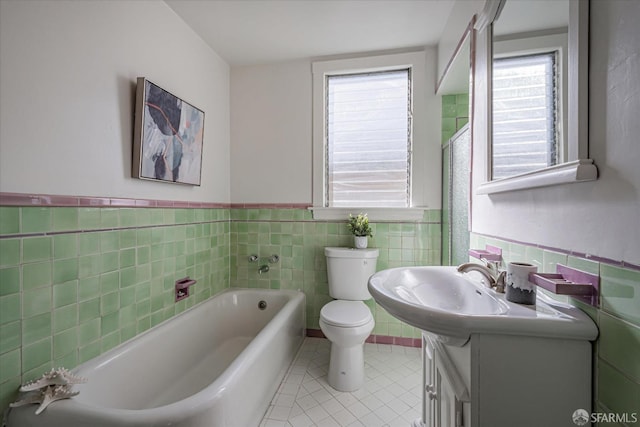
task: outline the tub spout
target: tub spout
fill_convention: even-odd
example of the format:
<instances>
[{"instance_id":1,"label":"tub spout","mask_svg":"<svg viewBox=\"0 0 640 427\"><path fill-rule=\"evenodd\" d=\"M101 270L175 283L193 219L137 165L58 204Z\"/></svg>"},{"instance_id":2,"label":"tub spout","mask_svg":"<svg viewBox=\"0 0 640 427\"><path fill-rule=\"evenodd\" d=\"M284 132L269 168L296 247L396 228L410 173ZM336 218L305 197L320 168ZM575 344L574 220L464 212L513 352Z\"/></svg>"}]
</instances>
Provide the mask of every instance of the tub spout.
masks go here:
<instances>
[{"instance_id":1,"label":"tub spout","mask_svg":"<svg viewBox=\"0 0 640 427\"><path fill-rule=\"evenodd\" d=\"M258 272L260 274L267 273L269 270L270 269L268 265L265 264L265 265L260 266Z\"/></svg>"}]
</instances>

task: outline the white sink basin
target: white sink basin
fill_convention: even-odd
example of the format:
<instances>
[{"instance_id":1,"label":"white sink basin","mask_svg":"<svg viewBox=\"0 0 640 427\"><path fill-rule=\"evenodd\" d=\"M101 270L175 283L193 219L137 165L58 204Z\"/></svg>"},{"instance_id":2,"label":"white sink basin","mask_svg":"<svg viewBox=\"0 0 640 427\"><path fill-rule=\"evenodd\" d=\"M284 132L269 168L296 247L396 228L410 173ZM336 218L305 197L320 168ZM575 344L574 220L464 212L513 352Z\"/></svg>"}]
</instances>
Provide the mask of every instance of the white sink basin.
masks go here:
<instances>
[{"instance_id":1,"label":"white sink basin","mask_svg":"<svg viewBox=\"0 0 640 427\"><path fill-rule=\"evenodd\" d=\"M472 285L460 275L451 276L450 270L429 270L429 279L425 280L425 270L403 269L400 272L399 282L392 286L393 291L404 300L419 306L424 306L430 309L451 312L468 315L477 315L502 314L509 310L507 306L478 286Z\"/></svg>"},{"instance_id":2,"label":"white sink basin","mask_svg":"<svg viewBox=\"0 0 640 427\"><path fill-rule=\"evenodd\" d=\"M500 294L480 283L480 276L475 273L458 273L455 267L404 267L380 271L370 278L368 288L376 302L395 317L411 325L434 334L446 344L463 346L473 333L520 335L593 340L597 337L598 331L593 321L582 311L568 304L560 303L538 291L536 306L527 306L509 302Z\"/></svg>"}]
</instances>

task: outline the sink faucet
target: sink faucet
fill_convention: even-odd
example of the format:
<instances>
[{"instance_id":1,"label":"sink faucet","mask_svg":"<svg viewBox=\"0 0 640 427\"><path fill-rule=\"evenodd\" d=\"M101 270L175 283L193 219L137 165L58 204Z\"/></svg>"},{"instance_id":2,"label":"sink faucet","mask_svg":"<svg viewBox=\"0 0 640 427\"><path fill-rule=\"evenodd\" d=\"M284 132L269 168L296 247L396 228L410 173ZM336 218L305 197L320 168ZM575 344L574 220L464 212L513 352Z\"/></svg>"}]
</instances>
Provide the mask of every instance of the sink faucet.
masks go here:
<instances>
[{"instance_id":1,"label":"sink faucet","mask_svg":"<svg viewBox=\"0 0 640 427\"><path fill-rule=\"evenodd\" d=\"M472 271L476 271L483 275L486 280L483 281L487 287L495 289L497 293L505 293L505 285L506 271L499 269L498 262L490 262L484 259L480 259L486 264L484 265L473 263L465 263L458 266L457 271L462 273Z\"/></svg>"}]
</instances>

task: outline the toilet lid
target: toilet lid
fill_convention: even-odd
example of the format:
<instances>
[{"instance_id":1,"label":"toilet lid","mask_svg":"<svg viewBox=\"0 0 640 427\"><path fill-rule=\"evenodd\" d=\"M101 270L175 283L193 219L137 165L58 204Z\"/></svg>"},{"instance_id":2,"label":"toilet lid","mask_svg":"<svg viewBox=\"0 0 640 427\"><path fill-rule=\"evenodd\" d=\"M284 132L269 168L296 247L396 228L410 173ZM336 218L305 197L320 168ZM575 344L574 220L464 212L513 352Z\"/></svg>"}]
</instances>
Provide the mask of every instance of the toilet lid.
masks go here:
<instances>
[{"instance_id":1,"label":"toilet lid","mask_svg":"<svg viewBox=\"0 0 640 427\"><path fill-rule=\"evenodd\" d=\"M330 325L341 327L354 327L361 326L373 319L370 311L366 305L361 301L357 301L335 300L323 306L320 313L320 318L325 322Z\"/></svg>"}]
</instances>

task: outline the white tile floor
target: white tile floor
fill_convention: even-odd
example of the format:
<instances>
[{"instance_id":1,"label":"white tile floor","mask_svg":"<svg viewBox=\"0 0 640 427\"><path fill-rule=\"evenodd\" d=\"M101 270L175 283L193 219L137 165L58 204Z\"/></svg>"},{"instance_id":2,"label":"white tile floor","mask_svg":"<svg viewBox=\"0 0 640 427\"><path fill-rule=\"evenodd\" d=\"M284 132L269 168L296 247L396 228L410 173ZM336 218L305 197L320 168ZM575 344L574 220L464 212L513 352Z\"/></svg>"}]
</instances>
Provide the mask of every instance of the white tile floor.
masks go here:
<instances>
[{"instance_id":1,"label":"white tile floor","mask_svg":"<svg viewBox=\"0 0 640 427\"><path fill-rule=\"evenodd\" d=\"M413 421L420 417L421 403L421 372L422 366L419 348L414 348L380 344L365 344L365 383L361 389L350 393L336 391L327 384L327 374L329 361L330 343L327 339L307 337L298 353L262 421L259 427L308 427L312 426L325 427L409 427Z\"/></svg>"}]
</instances>

